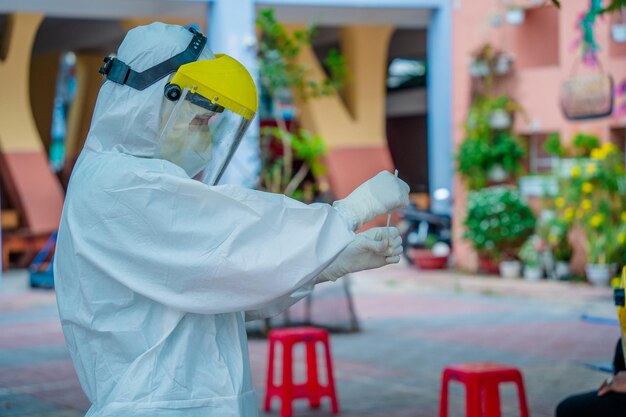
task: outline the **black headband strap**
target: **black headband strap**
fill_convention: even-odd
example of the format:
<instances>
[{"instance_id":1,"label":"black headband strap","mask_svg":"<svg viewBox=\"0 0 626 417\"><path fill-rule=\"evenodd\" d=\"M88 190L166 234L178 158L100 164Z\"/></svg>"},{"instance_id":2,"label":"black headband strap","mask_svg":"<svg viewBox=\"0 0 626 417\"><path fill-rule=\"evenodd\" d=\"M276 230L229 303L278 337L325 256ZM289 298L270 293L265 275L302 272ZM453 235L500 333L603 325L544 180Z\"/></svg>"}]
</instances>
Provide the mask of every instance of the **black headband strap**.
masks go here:
<instances>
[{"instance_id":1,"label":"black headband strap","mask_svg":"<svg viewBox=\"0 0 626 417\"><path fill-rule=\"evenodd\" d=\"M105 65L100 68L99 72L107 77L107 79L119 84L126 85L137 90L143 90L159 80L176 71L181 66L188 63L196 61L207 42L207 38L193 28L188 29L193 33L193 38L187 48L182 52L173 57L154 66L140 73L133 70L125 63L116 58L108 57L104 58Z\"/></svg>"}]
</instances>

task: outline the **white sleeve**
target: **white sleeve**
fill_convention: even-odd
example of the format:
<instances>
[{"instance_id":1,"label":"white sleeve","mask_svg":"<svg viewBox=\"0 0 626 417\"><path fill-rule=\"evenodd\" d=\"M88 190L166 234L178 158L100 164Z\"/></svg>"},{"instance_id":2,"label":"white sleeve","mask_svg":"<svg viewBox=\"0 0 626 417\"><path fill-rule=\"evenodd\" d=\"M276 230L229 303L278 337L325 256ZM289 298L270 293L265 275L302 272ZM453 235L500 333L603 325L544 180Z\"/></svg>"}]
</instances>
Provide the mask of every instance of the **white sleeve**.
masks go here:
<instances>
[{"instance_id":1,"label":"white sleeve","mask_svg":"<svg viewBox=\"0 0 626 417\"><path fill-rule=\"evenodd\" d=\"M89 257L90 264L106 268L108 275L137 293L163 304L188 312L212 314L240 311L259 311L271 307L278 308L302 297L306 287L312 287L316 277L348 244L354 237L346 222L329 204L307 205L280 195L245 189L231 185L210 187L200 182L163 173L141 172L139 181L129 180L126 184L107 187L89 201L78 202L89 209L76 210L72 220L81 223L80 255ZM90 230L84 230L86 224L93 224Z\"/></svg>"}]
</instances>

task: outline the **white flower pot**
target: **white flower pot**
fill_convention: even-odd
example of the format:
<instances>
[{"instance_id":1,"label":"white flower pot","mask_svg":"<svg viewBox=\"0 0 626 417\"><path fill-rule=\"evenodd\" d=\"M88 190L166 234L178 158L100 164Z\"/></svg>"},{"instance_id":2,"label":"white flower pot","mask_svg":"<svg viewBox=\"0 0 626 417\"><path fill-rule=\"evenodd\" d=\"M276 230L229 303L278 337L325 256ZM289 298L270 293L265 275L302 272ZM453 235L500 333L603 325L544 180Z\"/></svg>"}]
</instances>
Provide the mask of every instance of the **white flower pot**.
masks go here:
<instances>
[{"instance_id":1,"label":"white flower pot","mask_svg":"<svg viewBox=\"0 0 626 417\"><path fill-rule=\"evenodd\" d=\"M540 280L543 276L543 269L539 266L525 266L524 269L524 279L531 281L535 281Z\"/></svg>"},{"instance_id":2,"label":"white flower pot","mask_svg":"<svg viewBox=\"0 0 626 417\"><path fill-rule=\"evenodd\" d=\"M555 274L556 278L560 280L565 278L566 277L570 274L570 269L569 262L561 261L557 261L555 269Z\"/></svg>"},{"instance_id":3,"label":"white flower pot","mask_svg":"<svg viewBox=\"0 0 626 417\"><path fill-rule=\"evenodd\" d=\"M626 41L626 23L616 23L611 26L611 32L614 42L619 43L625 43Z\"/></svg>"},{"instance_id":4,"label":"white flower pot","mask_svg":"<svg viewBox=\"0 0 626 417\"><path fill-rule=\"evenodd\" d=\"M615 270L615 264L587 264L585 267L586 276L590 283L596 286L607 286L611 279Z\"/></svg>"},{"instance_id":5,"label":"white flower pot","mask_svg":"<svg viewBox=\"0 0 626 417\"><path fill-rule=\"evenodd\" d=\"M489 75L490 71L488 64L484 61L473 61L470 65L470 74L474 77L484 77L488 75Z\"/></svg>"},{"instance_id":6,"label":"white flower pot","mask_svg":"<svg viewBox=\"0 0 626 417\"><path fill-rule=\"evenodd\" d=\"M494 68L494 72L498 75L506 75L511 71L513 62L511 57L506 54L500 54L497 59Z\"/></svg>"},{"instance_id":7,"label":"white flower pot","mask_svg":"<svg viewBox=\"0 0 626 417\"><path fill-rule=\"evenodd\" d=\"M489 121L490 126L495 129L506 129L510 127L512 123L512 119L510 113L502 109L499 109L494 111L490 114Z\"/></svg>"},{"instance_id":8,"label":"white flower pot","mask_svg":"<svg viewBox=\"0 0 626 417\"><path fill-rule=\"evenodd\" d=\"M506 170L500 165L495 165L488 171L487 176L489 180L496 183L500 183L505 181L508 180L509 176Z\"/></svg>"},{"instance_id":9,"label":"white flower pot","mask_svg":"<svg viewBox=\"0 0 626 417\"><path fill-rule=\"evenodd\" d=\"M513 25L520 25L524 23L525 17L525 13L523 9L519 8L512 8L508 10L507 11L505 17L506 20L508 24Z\"/></svg>"},{"instance_id":10,"label":"white flower pot","mask_svg":"<svg viewBox=\"0 0 626 417\"><path fill-rule=\"evenodd\" d=\"M518 261L502 261L499 265L499 270L501 278L519 278L521 273L521 263Z\"/></svg>"}]
</instances>

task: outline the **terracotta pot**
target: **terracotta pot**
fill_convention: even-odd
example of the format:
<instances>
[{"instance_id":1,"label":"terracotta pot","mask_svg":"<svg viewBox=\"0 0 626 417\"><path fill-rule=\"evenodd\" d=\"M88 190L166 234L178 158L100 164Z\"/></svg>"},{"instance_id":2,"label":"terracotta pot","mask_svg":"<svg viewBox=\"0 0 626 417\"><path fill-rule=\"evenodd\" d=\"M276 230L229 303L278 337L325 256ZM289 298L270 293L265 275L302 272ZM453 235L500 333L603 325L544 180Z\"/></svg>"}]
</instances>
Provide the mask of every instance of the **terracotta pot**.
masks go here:
<instances>
[{"instance_id":1,"label":"terracotta pot","mask_svg":"<svg viewBox=\"0 0 626 417\"><path fill-rule=\"evenodd\" d=\"M499 274L499 264L492 259L487 257L480 257L479 260L479 269L483 272L489 274Z\"/></svg>"},{"instance_id":2,"label":"terracotta pot","mask_svg":"<svg viewBox=\"0 0 626 417\"><path fill-rule=\"evenodd\" d=\"M448 256L438 256L433 254L432 251L425 249L410 249L407 253L411 260L414 265L421 269L427 270L440 269L445 269L447 266Z\"/></svg>"}]
</instances>

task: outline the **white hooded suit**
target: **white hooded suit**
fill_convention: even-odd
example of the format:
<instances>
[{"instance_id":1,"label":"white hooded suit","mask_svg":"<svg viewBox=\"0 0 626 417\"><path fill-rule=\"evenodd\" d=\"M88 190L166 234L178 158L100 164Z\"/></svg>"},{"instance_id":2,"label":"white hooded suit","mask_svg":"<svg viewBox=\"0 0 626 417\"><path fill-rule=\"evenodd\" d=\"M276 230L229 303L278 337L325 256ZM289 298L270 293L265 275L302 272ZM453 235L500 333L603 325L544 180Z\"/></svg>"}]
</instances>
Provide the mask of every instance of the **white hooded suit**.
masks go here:
<instances>
[{"instance_id":1,"label":"white hooded suit","mask_svg":"<svg viewBox=\"0 0 626 417\"><path fill-rule=\"evenodd\" d=\"M316 277L355 237L348 224L332 206L322 204L306 205L285 197L231 186L209 186L189 178L183 169L157 157L160 115L166 78L141 91L107 81L101 87L87 140L72 175L59 230L55 266L56 291L63 330L80 382L92 404L87 417L245 417L257 415L257 404L251 384L244 316L259 318L291 305L310 290ZM145 70L184 50L193 35L181 27L154 24L131 30L118 50L118 57L137 71Z\"/></svg>"}]
</instances>

